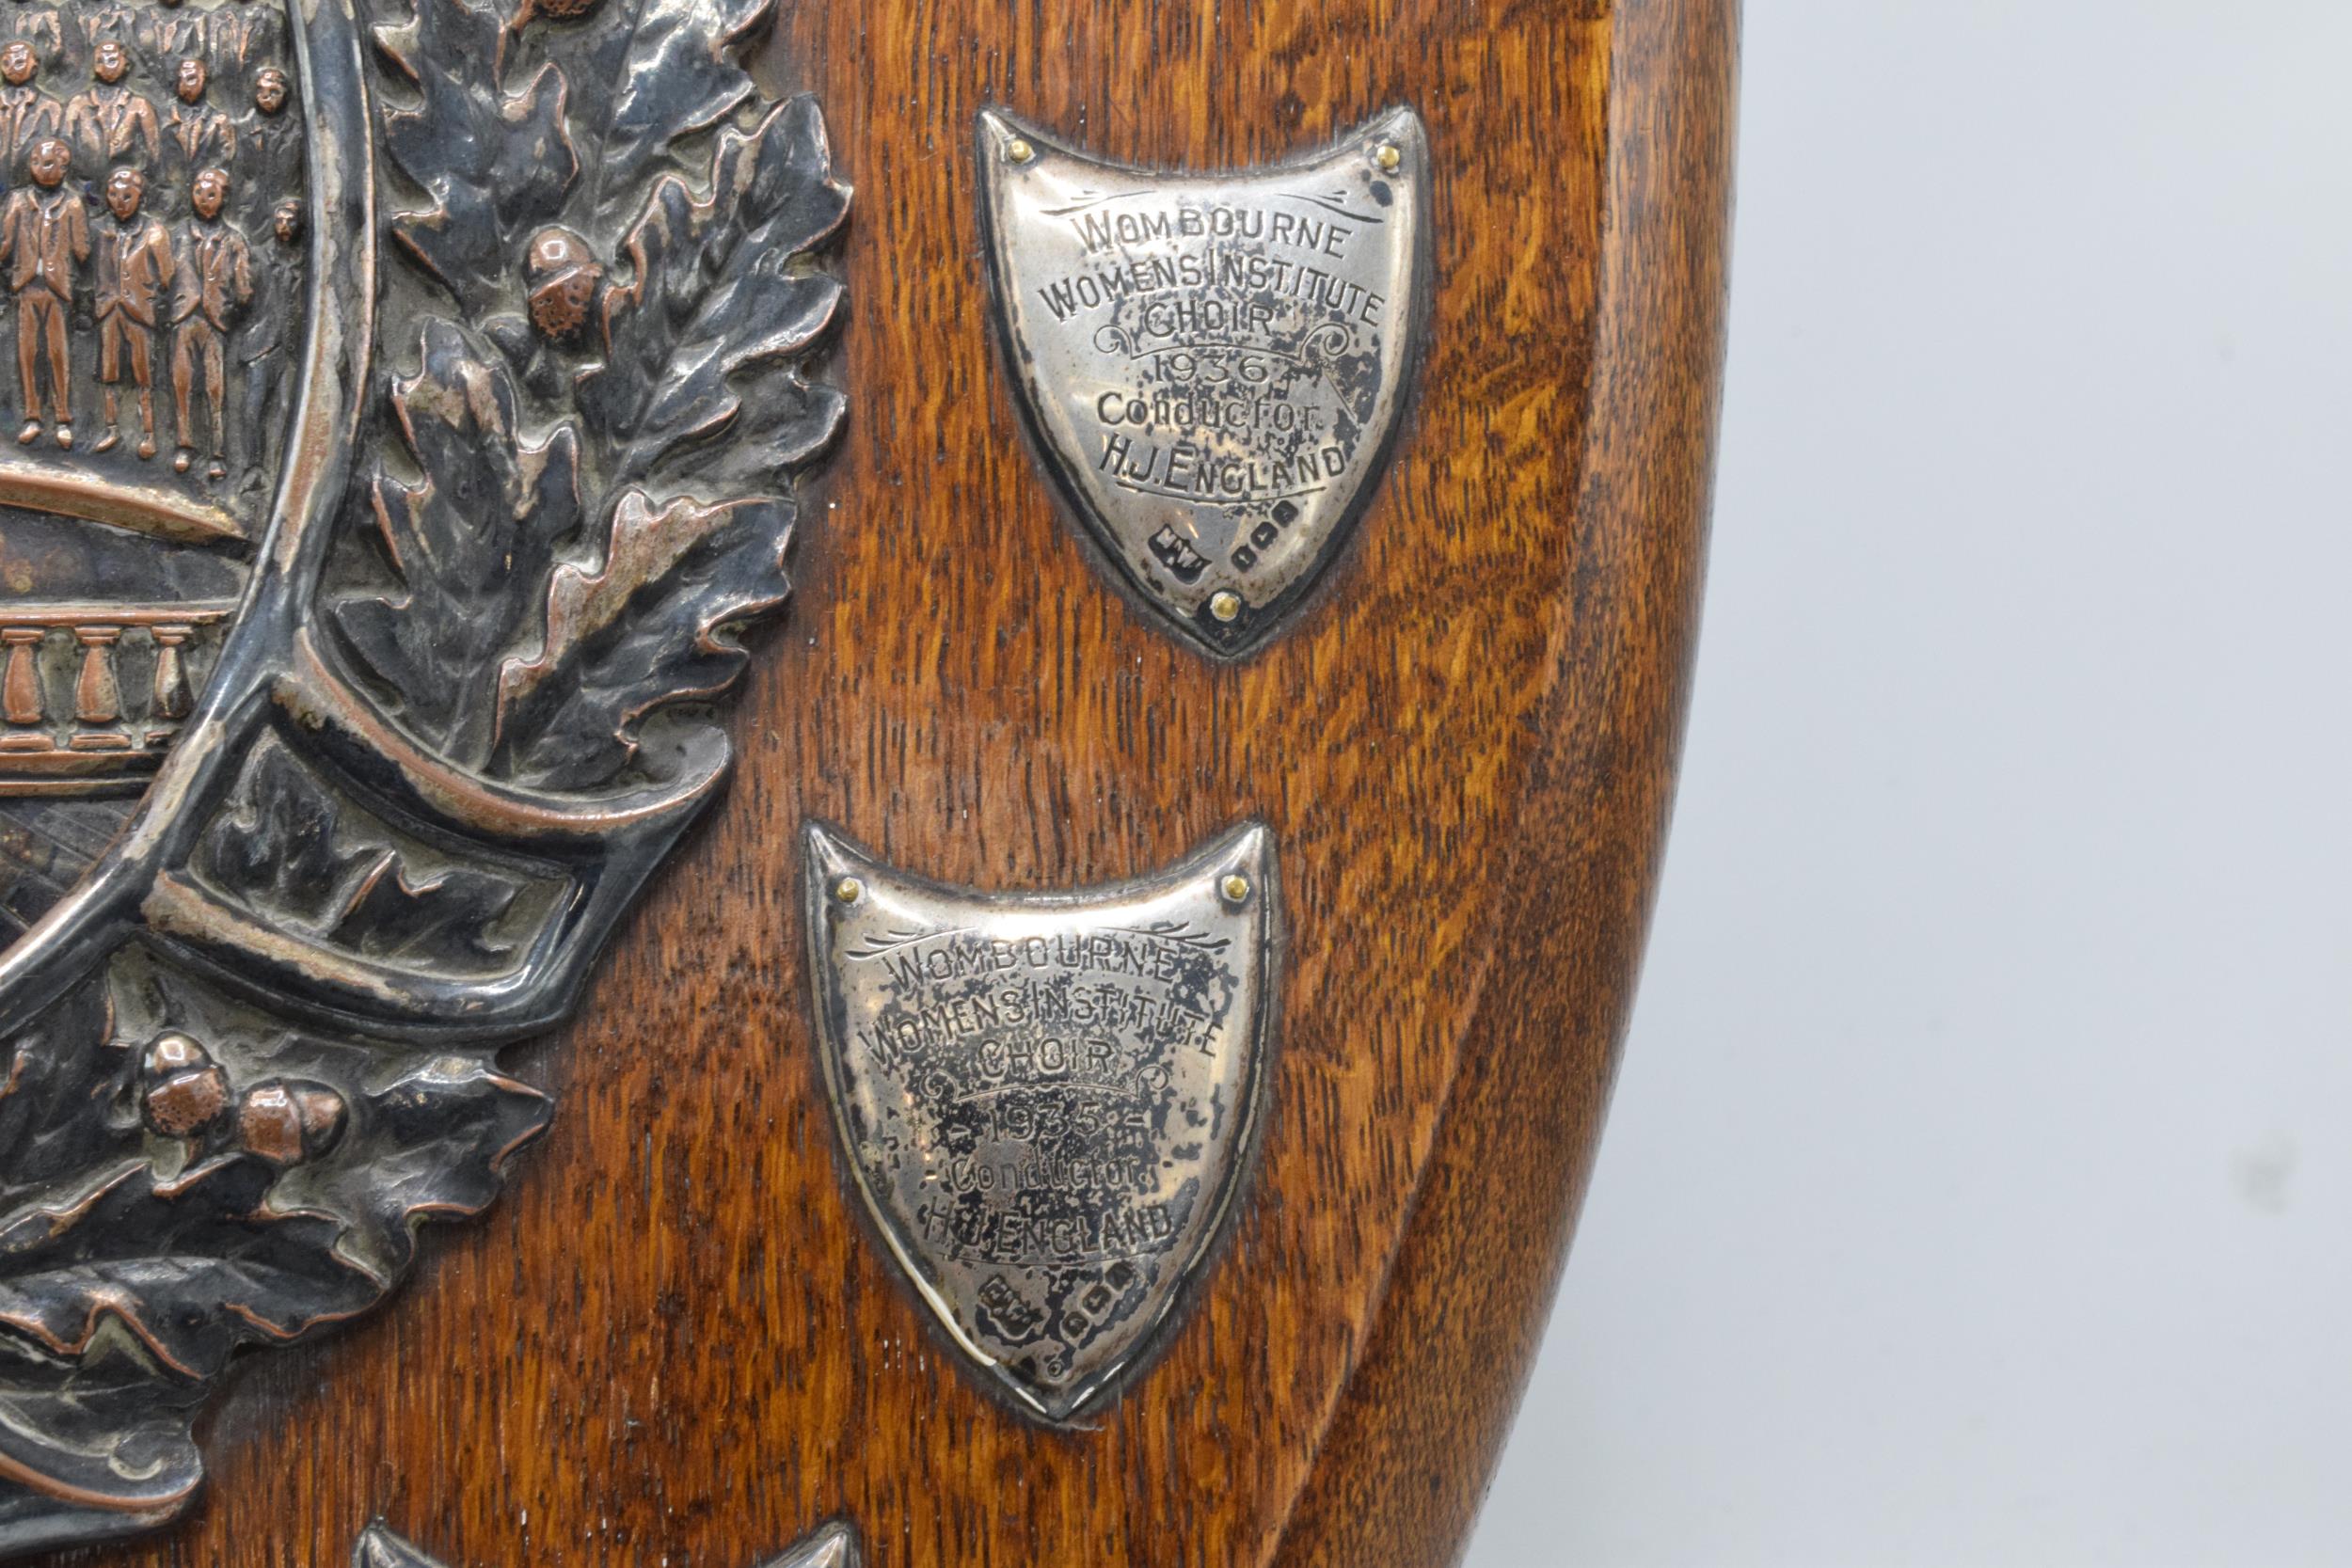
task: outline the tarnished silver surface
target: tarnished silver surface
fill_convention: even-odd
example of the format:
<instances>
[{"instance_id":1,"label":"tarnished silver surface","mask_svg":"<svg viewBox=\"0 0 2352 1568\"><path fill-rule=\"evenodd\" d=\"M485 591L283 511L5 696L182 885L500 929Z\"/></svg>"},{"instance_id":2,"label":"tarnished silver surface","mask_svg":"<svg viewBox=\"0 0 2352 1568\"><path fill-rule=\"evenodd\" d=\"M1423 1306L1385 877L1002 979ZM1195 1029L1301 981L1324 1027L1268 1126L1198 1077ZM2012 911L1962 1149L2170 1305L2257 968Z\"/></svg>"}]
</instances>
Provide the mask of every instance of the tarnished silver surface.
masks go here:
<instances>
[{"instance_id":1,"label":"tarnished silver surface","mask_svg":"<svg viewBox=\"0 0 2352 1568\"><path fill-rule=\"evenodd\" d=\"M550 1117L549 1097L501 1069L501 1050L567 1017L617 922L724 780L733 752L712 709L749 661L736 630L784 608L801 476L843 428L845 395L815 377L844 291L819 261L850 208L815 102L766 100L748 69L776 0L25 0L0 9L0 286L20 353L0 394L0 1558L94 1544L157 1527L192 1508L203 1477L198 1416L246 1353L326 1332L373 1308L412 1268L426 1221L480 1212Z\"/></svg>"},{"instance_id":2,"label":"tarnished silver surface","mask_svg":"<svg viewBox=\"0 0 2352 1568\"><path fill-rule=\"evenodd\" d=\"M1159 175L1089 159L994 111L981 115L977 141L991 274L1009 361L1047 460L1097 540L1136 590L1214 653L1239 656L1270 637L1342 546L1386 461L1417 362L1427 292L1428 149L1420 119L1401 108L1350 135L1321 158L1276 168L1217 177Z\"/></svg>"},{"instance_id":3,"label":"tarnished silver surface","mask_svg":"<svg viewBox=\"0 0 2352 1568\"><path fill-rule=\"evenodd\" d=\"M998 897L943 887L888 868L818 826L807 831L807 898L824 1069L852 1177L897 1260L968 1358L1023 1410L1054 1422L1074 1419L1133 1370L1184 1308L1249 1164L1263 1088L1267 1006L1279 927L1271 835L1261 827L1242 828L1163 876L1082 893Z\"/></svg>"},{"instance_id":4,"label":"tarnished silver surface","mask_svg":"<svg viewBox=\"0 0 2352 1568\"><path fill-rule=\"evenodd\" d=\"M828 1525L770 1561L765 1568L861 1568L863 1560L855 1531L844 1521ZM356 1543L352 1559L353 1568L443 1568L443 1563L377 1522L368 1527Z\"/></svg>"}]
</instances>

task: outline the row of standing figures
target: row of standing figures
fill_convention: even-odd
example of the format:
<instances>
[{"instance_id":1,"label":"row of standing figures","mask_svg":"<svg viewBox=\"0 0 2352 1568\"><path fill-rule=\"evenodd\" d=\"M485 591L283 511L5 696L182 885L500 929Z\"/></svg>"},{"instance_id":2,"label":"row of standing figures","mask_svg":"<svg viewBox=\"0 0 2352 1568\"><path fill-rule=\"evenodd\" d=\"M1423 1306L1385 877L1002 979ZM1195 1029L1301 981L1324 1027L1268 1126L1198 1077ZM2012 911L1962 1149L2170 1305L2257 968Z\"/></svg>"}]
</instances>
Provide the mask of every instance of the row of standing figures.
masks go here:
<instances>
[{"instance_id":1,"label":"row of standing figures","mask_svg":"<svg viewBox=\"0 0 2352 1568\"><path fill-rule=\"evenodd\" d=\"M244 0L204 10L177 0L72 0L63 9L33 0L14 0L0 8L0 40L23 40L49 62L87 56L104 41L121 42L145 61L167 61L200 55L226 69L286 55L286 12L273 0Z\"/></svg>"},{"instance_id":2,"label":"row of standing figures","mask_svg":"<svg viewBox=\"0 0 2352 1568\"><path fill-rule=\"evenodd\" d=\"M281 65L263 64L251 74L249 111L234 116L211 102L212 70L201 57L183 58L173 71L173 94L163 113L146 95L125 82L131 58L121 42L105 39L97 45L90 85L66 102L41 88L38 58L21 40L0 45L0 180L18 181L33 146L45 139L63 139L89 169L126 165L149 172L170 161L188 172L219 166L263 184L292 185L299 172L299 125L290 113L291 81Z\"/></svg>"},{"instance_id":3,"label":"row of standing figures","mask_svg":"<svg viewBox=\"0 0 2352 1568\"><path fill-rule=\"evenodd\" d=\"M103 215L92 222L79 192L70 186L73 152L62 139L37 142L26 158L31 182L13 191L0 209L0 275L16 299L17 357L24 420L18 442L30 448L47 436L62 450L75 447L72 349L76 298L86 273L93 285L90 320L98 335L98 381L106 430L90 450L109 452L125 442L120 405L126 387L135 394L139 419L136 455L151 460L160 452L154 385L159 334L167 333L177 442L171 467L185 475L208 451L207 476L217 482L230 474L229 365L231 336L256 306L257 261L250 242L222 216L233 188L230 174L215 166L197 173L190 193L191 216L174 231L146 211L147 180L136 167L118 166L105 177ZM271 240L257 267L273 293L236 355L243 386L244 460L258 465L261 440L286 377L287 342L303 260L304 210L299 200L288 198L273 213Z\"/></svg>"}]
</instances>

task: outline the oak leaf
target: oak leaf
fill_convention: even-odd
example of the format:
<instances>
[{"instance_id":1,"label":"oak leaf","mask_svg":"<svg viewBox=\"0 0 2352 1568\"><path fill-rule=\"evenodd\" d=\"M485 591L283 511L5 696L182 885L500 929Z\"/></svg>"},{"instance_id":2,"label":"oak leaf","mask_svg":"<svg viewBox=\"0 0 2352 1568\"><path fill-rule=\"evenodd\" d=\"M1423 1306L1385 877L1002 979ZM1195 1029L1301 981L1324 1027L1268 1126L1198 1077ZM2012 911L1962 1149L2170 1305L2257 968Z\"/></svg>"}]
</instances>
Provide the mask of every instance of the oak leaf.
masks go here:
<instances>
[{"instance_id":1,"label":"oak leaf","mask_svg":"<svg viewBox=\"0 0 2352 1568\"><path fill-rule=\"evenodd\" d=\"M631 277L609 290L602 319L602 362L583 372L577 388L580 409L590 429L613 451L612 485L644 483L668 461L691 451L693 481L713 495L768 491L831 443L844 414L841 394L805 380L799 364L832 325L844 292L839 281L815 269L807 253L835 231L846 218L850 192L834 179L822 120L812 100L803 97L779 105L750 133L730 129L720 135L706 197L674 175L659 181L626 245Z\"/></svg>"},{"instance_id":2,"label":"oak leaf","mask_svg":"<svg viewBox=\"0 0 2352 1568\"><path fill-rule=\"evenodd\" d=\"M752 96L755 86L741 65L741 55L771 19L774 0L640 0L592 40L582 76L605 87L580 106L584 139L595 150L597 190L628 191L679 139L718 125Z\"/></svg>"},{"instance_id":3,"label":"oak leaf","mask_svg":"<svg viewBox=\"0 0 2352 1568\"><path fill-rule=\"evenodd\" d=\"M794 518L790 502L772 497L712 505L685 498L657 504L641 490L629 490L616 505L605 546L595 562L560 565L548 584L545 637L533 654L507 660L499 676L499 767L510 775L548 789L580 790L609 783L638 754L638 728L649 714L668 705L717 695L738 679L747 658L729 628L781 605L790 591L782 563Z\"/></svg>"},{"instance_id":4,"label":"oak leaf","mask_svg":"<svg viewBox=\"0 0 2352 1568\"><path fill-rule=\"evenodd\" d=\"M415 15L406 24L376 28L376 44L388 60L417 87L421 103L389 110L383 117L384 146L392 162L432 198L432 206L395 213L389 228L394 239L478 319L495 306L501 283L517 263L529 236L562 214L580 166L568 124L567 84L560 68L545 64L512 92L501 82L508 52L507 19L493 7L462 0L415 0Z\"/></svg>"},{"instance_id":5,"label":"oak leaf","mask_svg":"<svg viewBox=\"0 0 2352 1568\"><path fill-rule=\"evenodd\" d=\"M498 665L522 629L561 542L577 531L582 518L576 437L567 424L535 446L519 433L516 393L507 372L453 325L436 320L424 328L421 372L397 384L391 401L406 450L424 478L413 485L379 469L371 494L385 558L401 585L398 591L346 597L332 606L332 620L356 660L400 699L402 721L418 736L461 766L479 766L489 751Z\"/></svg>"},{"instance_id":6,"label":"oak leaf","mask_svg":"<svg viewBox=\"0 0 2352 1568\"><path fill-rule=\"evenodd\" d=\"M242 1143L234 1110L182 1145L154 1137L140 1123L140 1043L116 1038L106 978L87 980L10 1041L10 1071L0 1092L0 1132L10 1140L0 1163L0 1338L11 1338L49 1361L55 1391L68 1395L84 1358L105 1360L109 1323L178 1378L216 1376L240 1345L292 1337L373 1306L414 1259L417 1223L431 1215L478 1212L496 1195L504 1158L546 1124L547 1098L498 1073L485 1053L439 1057L387 1077L379 1047L285 1032L235 1045L212 1029L191 1024L236 1073L228 1093L257 1087L256 1076L343 1085L347 1122L335 1145L292 1171Z\"/></svg>"}]
</instances>

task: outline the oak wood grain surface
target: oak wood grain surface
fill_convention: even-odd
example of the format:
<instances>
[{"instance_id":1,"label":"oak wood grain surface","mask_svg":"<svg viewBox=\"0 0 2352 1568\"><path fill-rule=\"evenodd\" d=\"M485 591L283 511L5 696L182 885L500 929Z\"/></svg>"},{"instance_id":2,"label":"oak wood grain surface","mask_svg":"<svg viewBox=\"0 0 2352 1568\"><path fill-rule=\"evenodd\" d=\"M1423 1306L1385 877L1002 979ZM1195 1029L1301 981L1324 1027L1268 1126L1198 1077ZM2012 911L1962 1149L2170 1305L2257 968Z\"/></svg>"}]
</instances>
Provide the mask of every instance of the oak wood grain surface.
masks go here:
<instances>
[{"instance_id":1,"label":"oak wood grain surface","mask_svg":"<svg viewBox=\"0 0 2352 1568\"><path fill-rule=\"evenodd\" d=\"M266 1568L338 1563L377 1515L451 1563L752 1568L827 1517L853 1520L877 1568L1448 1562L1460 1551L1542 1330L1629 1004L1671 792L1694 624L1718 374L1735 21L1733 0L1394 0L1180 5L1049 0L792 5L764 62L770 87L819 93L857 205L837 264L852 301L830 371L853 398L849 437L816 488L786 627L769 635L734 725L743 755L731 792L622 934L575 1027L515 1059L560 1096L557 1123L487 1219L447 1232L389 1309L319 1346L256 1361L208 1425L212 1492L193 1521L147 1544L70 1560ZM1262 1167L1193 1316L1123 1399L1074 1434L1025 1423L963 1373L884 1259L844 1184L816 1069L797 904L799 828L817 816L922 875L1012 889L1081 885L1155 870L1250 816L1276 831L1290 936ZM1422 391L1357 539L1287 637L1238 667L1205 662L1110 587L1030 456L990 334L975 212L972 117L995 103L1110 158L1213 168L1295 156L1396 103L1418 107L1433 139L1437 293Z\"/></svg>"}]
</instances>

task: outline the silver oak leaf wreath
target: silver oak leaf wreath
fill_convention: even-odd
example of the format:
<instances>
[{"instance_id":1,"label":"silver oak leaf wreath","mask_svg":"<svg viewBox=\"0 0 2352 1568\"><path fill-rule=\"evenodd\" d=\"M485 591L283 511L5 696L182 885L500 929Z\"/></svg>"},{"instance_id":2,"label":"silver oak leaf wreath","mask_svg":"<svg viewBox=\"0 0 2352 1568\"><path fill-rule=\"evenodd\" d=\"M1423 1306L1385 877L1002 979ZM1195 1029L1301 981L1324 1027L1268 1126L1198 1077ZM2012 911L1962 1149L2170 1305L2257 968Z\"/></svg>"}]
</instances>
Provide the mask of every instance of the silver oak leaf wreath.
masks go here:
<instances>
[{"instance_id":1,"label":"silver oak leaf wreath","mask_svg":"<svg viewBox=\"0 0 2352 1568\"><path fill-rule=\"evenodd\" d=\"M564 1018L613 924L723 780L731 752L708 710L746 664L734 629L783 604L795 479L837 436L844 400L809 373L843 293L813 258L848 214L815 104L763 102L742 64L773 0L325 0L289 11L310 149L309 354L267 531L213 677L131 824L82 883L0 961L0 1554L120 1536L184 1510L202 1478L190 1423L210 1388L244 1348L289 1342L380 1303L410 1264L424 1218L479 1212L496 1196L507 1159L546 1126L548 1099L499 1069L500 1050Z\"/></svg>"}]
</instances>

